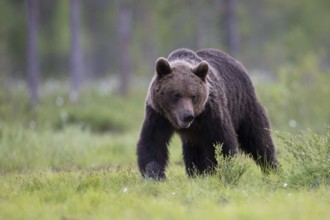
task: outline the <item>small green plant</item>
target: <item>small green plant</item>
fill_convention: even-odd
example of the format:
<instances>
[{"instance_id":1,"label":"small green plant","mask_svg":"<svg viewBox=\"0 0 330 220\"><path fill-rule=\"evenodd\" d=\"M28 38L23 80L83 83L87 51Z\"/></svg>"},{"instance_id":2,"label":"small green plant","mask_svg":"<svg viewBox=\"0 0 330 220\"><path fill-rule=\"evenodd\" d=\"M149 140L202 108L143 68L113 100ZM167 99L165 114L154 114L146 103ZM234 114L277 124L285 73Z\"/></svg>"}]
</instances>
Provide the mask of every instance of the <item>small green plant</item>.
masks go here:
<instances>
[{"instance_id":1,"label":"small green plant","mask_svg":"<svg viewBox=\"0 0 330 220\"><path fill-rule=\"evenodd\" d=\"M249 165L248 158L241 154L236 154L235 156L231 157L225 157L222 152L222 147L221 145L217 145L215 146L216 150L216 157L217 161L216 174L220 179L222 183L226 186L233 185L237 185L240 180L247 171L249 169Z\"/></svg>"},{"instance_id":2,"label":"small green plant","mask_svg":"<svg viewBox=\"0 0 330 220\"><path fill-rule=\"evenodd\" d=\"M314 188L323 185L330 186L330 128L328 128L325 134L321 135L314 133L310 130L304 131L297 135L293 135L288 133L275 132L275 136L280 139L283 143L284 148L287 153L284 155L284 159L289 163L288 173L286 177L289 185L293 187L299 187L304 186L310 188Z\"/></svg>"}]
</instances>

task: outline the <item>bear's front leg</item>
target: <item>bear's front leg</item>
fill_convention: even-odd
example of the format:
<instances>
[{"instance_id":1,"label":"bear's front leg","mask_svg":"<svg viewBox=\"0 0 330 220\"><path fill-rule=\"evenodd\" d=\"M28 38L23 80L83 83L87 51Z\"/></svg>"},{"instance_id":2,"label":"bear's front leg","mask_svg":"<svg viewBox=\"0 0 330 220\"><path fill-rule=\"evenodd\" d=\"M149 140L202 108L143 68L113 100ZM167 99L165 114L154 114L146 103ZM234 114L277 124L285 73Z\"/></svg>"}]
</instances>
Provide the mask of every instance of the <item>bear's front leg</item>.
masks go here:
<instances>
[{"instance_id":1,"label":"bear's front leg","mask_svg":"<svg viewBox=\"0 0 330 220\"><path fill-rule=\"evenodd\" d=\"M165 168L167 164L168 160L168 145L171 137L173 133L173 129L169 122L163 117L155 111L149 106L146 106L146 110L145 117L140 136L137 146L137 153L138 163L139 169L143 177L156 180L160 180L165 178Z\"/></svg>"}]
</instances>

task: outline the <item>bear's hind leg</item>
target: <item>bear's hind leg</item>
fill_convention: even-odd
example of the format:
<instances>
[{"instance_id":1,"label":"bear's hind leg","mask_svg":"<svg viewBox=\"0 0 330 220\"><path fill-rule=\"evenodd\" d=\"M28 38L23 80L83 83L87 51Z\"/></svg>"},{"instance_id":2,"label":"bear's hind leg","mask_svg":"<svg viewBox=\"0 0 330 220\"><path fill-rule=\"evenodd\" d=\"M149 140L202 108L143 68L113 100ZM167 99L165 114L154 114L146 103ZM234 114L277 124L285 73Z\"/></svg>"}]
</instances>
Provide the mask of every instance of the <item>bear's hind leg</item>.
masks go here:
<instances>
[{"instance_id":1,"label":"bear's hind leg","mask_svg":"<svg viewBox=\"0 0 330 220\"><path fill-rule=\"evenodd\" d=\"M183 144L183 154L186 170L188 176L192 176L211 173L213 172L217 164L214 153L214 147L208 148L203 148L197 145L192 144L188 142Z\"/></svg>"},{"instance_id":2,"label":"bear's hind leg","mask_svg":"<svg viewBox=\"0 0 330 220\"><path fill-rule=\"evenodd\" d=\"M270 126L265 112L262 106L259 106L255 113L250 112L249 117L246 117L243 122L242 122L238 131L238 137L241 149L246 153L251 155L256 162L262 169L264 172L268 172L270 169L277 170L278 166L278 162L275 155L275 148L271 137L270 130Z\"/></svg>"}]
</instances>

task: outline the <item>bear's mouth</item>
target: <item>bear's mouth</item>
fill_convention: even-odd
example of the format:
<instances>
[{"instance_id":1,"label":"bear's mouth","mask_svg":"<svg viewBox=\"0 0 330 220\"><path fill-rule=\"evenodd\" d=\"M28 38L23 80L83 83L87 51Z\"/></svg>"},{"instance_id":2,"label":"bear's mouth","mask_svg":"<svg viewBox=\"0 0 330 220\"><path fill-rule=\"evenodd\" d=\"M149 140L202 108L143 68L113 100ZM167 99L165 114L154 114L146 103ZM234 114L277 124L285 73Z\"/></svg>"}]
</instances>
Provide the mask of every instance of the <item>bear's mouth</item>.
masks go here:
<instances>
[{"instance_id":1,"label":"bear's mouth","mask_svg":"<svg viewBox=\"0 0 330 220\"><path fill-rule=\"evenodd\" d=\"M178 124L180 128L189 128L192 123L192 122L187 123L183 122L180 120L178 120L177 123Z\"/></svg>"},{"instance_id":2,"label":"bear's mouth","mask_svg":"<svg viewBox=\"0 0 330 220\"><path fill-rule=\"evenodd\" d=\"M188 122L183 121L178 118L177 119L177 124L180 129L185 129L190 127L193 122L193 120L192 120Z\"/></svg>"},{"instance_id":3,"label":"bear's mouth","mask_svg":"<svg viewBox=\"0 0 330 220\"><path fill-rule=\"evenodd\" d=\"M184 114L181 115L177 113L174 113L174 121L173 119L174 124L173 125L179 129L184 129L189 128L194 121L194 115L192 113L186 114L188 113Z\"/></svg>"}]
</instances>

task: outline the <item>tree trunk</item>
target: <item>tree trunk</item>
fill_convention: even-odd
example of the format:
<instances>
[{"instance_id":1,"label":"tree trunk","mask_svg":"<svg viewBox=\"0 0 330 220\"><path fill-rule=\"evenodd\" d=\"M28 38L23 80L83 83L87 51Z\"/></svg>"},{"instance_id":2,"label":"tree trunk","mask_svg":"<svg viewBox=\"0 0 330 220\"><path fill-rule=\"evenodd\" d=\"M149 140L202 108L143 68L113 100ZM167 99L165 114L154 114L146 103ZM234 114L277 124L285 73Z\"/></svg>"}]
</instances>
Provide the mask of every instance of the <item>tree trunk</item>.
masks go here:
<instances>
[{"instance_id":1,"label":"tree trunk","mask_svg":"<svg viewBox=\"0 0 330 220\"><path fill-rule=\"evenodd\" d=\"M71 86L70 91L70 101L75 103L78 99L79 95L79 89L82 82L82 76L83 72L82 63L82 55L80 41L80 0L71 0L70 14L71 28L71 40L70 69L70 81Z\"/></svg>"},{"instance_id":2,"label":"tree trunk","mask_svg":"<svg viewBox=\"0 0 330 220\"><path fill-rule=\"evenodd\" d=\"M39 72L39 61L38 56L37 35L38 29L37 16L38 0L26 0L27 10L27 27L28 31L27 38L27 74L29 93L29 100L31 105L36 104L39 100L38 84Z\"/></svg>"},{"instance_id":3,"label":"tree trunk","mask_svg":"<svg viewBox=\"0 0 330 220\"><path fill-rule=\"evenodd\" d=\"M226 45L229 53L235 58L239 58L239 42L237 30L236 5L237 5L236 0L223 0L223 10L225 31L226 35L225 37L226 41Z\"/></svg>"},{"instance_id":4,"label":"tree trunk","mask_svg":"<svg viewBox=\"0 0 330 220\"><path fill-rule=\"evenodd\" d=\"M119 91L120 95L125 96L128 94L129 87L132 75L132 70L131 45L132 22L132 10L131 6L121 1L119 2L118 33L118 46L119 60L120 82L120 86Z\"/></svg>"},{"instance_id":5,"label":"tree trunk","mask_svg":"<svg viewBox=\"0 0 330 220\"><path fill-rule=\"evenodd\" d=\"M204 21L208 18L206 18L207 14L205 13L210 13L211 11L210 9L205 12L205 7L203 7L204 2L202 1L187 1L187 4L191 3L191 7L194 9L189 13L192 13L192 17L195 19L194 34L194 40L193 40L195 48L198 50L207 47L204 45L207 45L208 37L206 29L208 25L206 21Z\"/></svg>"},{"instance_id":6,"label":"tree trunk","mask_svg":"<svg viewBox=\"0 0 330 220\"><path fill-rule=\"evenodd\" d=\"M106 13L108 13L107 6L112 2L108 0L101 0L91 1L85 1L84 4L87 9L85 16L89 18L86 20L87 24L88 31L90 36L90 48L87 54L87 58L85 66L85 77L89 77L87 78L90 79L96 78L102 76L107 70L111 64L109 66L109 59L108 55L109 47L109 36L108 31L105 30L105 25L108 29L109 21L104 19Z\"/></svg>"},{"instance_id":7,"label":"tree trunk","mask_svg":"<svg viewBox=\"0 0 330 220\"><path fill-rule=\"evenodd\" d=\"M145 64L145 70L148 74L152 75L154 71L155 61L157 57L156 53L155 42L155 31L152 12L152 6L149 0L142 0L141 2L140 0L141 8L141 19L143 23L143 27L142 25L143 31L142 48L144 56Z\"/></svg>"}]
</instances>

